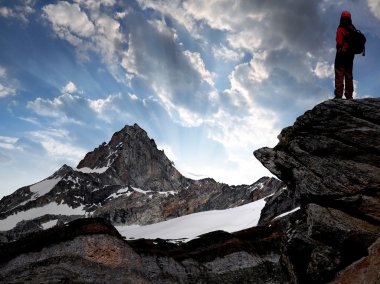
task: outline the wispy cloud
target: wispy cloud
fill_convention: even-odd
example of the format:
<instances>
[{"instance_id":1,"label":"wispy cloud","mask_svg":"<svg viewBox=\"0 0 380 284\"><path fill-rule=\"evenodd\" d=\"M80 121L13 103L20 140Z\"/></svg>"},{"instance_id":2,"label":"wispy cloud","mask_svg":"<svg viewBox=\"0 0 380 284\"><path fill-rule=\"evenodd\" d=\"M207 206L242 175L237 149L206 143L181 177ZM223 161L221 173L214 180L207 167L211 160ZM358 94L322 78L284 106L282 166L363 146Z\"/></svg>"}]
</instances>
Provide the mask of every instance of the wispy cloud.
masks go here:
<instances>
[{"instance_id":1,"label":"wispy cloud","mask_svg":"<svg viewBox=\"0 0 380 284\"><path fill-rule=\"evenodd\" d=\"M106 63L109 70L117 80L124 81L124 78L118 72L120 68L120 57L119 46L125 42L124 34L120 30L120 23L107 14L101 12L100 7L114 5L114 1L75 1L78 3L70 3L65 1L61 1L56 4L50 4L43 7L43 15L46 20L51 23L54 31L58 37L67 41L75 47L80 59L89 60L88 55L88 51L93 51L99 54L101 59Z\"/></svg>"},{"instance_id":2,"label":"wispy cloud","mask_svg":"<svg viewBox=\"0 0 380 284\"><path fill-rule=\"evenodd\" d=\"M367 0L368 4L369 7L374 16L380 21L380 1L378 0Z\"/></svg>"},{"instance_id":3,"label":"wispy cloud","mask_svg":"<svg viewBox=\"0 0 380 284\"><path fill-rule=\"evenodd\" d=\"M8 97L11 96L15 96L17 93L16 88L15 88L8 83L7 72L5 67L0 66L0 98Z\"/></svg>"},{"instance_id":4,"label":"wispy cloud","mask_svg":"<svg viewBox=\"0 0 380 284\"><path fill-rule=\"evenodd\" d=\"M1 148L9 150L13 150L19 148L17 145L18 140L19 139L14 137L0 136L0 148Z\"/></svg>"},{"instance_id":5,"label":"wispy cloud","mask_svg":"<svg viewBox=\"0 0 380 284\"><path fill-rule=\"evenodd\" d=\"M35 13L34 5L34 1L30 0L22 1L17 0L14 2L18 3L11 8L7 7L1 7L0 5L0 17L9 18L14 18L19 20L26 25L29 21L29 17L34 13Z\"/></svg>"},{"instance_id":6,"label":"wispy cloud","mask_svg":"<svg viewBox=\"0 0 380 284\"><path fill-rule=\"evenodd\" d=\"M29 133L31 138L35 141L41 144L48 154L48 155L54 159L65 159L75 163L85 156L86 150L81 148L77 146L72 145L72 140L70 134L70 132L64 129L47 129L49 130L33 131Z\"/></svg>"}]
</instances>

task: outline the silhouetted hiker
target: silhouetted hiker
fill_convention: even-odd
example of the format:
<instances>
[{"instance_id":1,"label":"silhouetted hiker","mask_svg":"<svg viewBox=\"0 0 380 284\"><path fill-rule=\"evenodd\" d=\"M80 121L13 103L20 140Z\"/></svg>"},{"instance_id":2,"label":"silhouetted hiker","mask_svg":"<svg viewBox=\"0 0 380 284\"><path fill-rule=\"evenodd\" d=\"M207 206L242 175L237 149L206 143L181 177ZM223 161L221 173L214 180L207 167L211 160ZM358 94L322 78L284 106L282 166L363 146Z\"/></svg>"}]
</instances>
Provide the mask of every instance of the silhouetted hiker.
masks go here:
<instances>
[{"instance_id":1,"label":"silhouetted hiker","mask_svg":"<svg viewBox=\"0 0 380 284\"><path fill-rule=\"evenodd\" d=\"M341 99L343 95L343 91L346 98L352 100L354 91L352 70L353 70L354 52L350 46L350 35L356 28L352 25L351 14L347 11L343 11L341 15L340 22L337 30L336 37L336 46L337 50L335 60L335 92L334 90L335 99Z\"/></svg>"}]
</instances>

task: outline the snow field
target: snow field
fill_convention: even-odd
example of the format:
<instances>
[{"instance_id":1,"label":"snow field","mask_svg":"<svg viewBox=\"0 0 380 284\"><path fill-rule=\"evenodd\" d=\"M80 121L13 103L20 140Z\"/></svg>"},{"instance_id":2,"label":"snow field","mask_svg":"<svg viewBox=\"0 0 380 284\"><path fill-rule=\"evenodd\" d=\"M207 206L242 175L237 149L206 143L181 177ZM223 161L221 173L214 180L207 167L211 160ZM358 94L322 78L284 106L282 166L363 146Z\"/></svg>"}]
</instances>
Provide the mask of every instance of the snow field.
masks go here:
<instances>
[{"instance_id":1,"label":"snow field","mask_svg":"<svg viewBox=\"0 0 380 284\"><path fill-rule=\"evenodd\" d=\"M116 226L117 230L127 239L136 239L140 238L153 239L159 238L164 239L185 239L190 240L195 238L200 235L210 232L220 230L228 232L234 232L249 228L257 225L260 217L261 211L264 207L266 202L265 202L264 198L259 200L239 207L223 210L215 210L202 212L191 214L162 222L144 226L135 225L123 226Z\"/></svg>"}]
</instances>

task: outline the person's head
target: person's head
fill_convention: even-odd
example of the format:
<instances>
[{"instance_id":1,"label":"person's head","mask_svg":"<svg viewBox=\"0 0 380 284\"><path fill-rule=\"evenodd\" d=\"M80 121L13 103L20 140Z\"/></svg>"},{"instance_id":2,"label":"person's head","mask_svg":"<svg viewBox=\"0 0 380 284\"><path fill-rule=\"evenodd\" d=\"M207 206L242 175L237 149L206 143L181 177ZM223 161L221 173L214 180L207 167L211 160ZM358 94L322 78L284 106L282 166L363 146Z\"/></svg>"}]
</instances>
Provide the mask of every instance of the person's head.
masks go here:
<instances>
[{"instance_id":1,"label":"person's head","mask_svg":"<svg viewBox=\"0 0 380 284\"><path fill-rule=\"evenodd\" d=\"M352 24L351 15L352 14L348 11L344 11L341 13L340 24L342 26L348 26Z\"/></svg>"}]
</instances>

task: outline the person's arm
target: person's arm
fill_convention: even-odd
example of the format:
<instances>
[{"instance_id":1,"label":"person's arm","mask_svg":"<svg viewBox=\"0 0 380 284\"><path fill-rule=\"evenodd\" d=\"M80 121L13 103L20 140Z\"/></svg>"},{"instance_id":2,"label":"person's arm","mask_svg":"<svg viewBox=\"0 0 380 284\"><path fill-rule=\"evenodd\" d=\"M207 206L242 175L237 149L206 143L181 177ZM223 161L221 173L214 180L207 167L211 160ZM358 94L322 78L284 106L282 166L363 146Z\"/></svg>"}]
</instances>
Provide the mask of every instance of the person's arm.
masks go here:
<instances>
[{"instance_id":1,"label":"person's arm","mask_svg":"<svg viewBox=\"0 0 380 284\"><path fill-rule=\"evenodd\" d=\"M342 27L338 27L336 35L336 47L338 52L344 51L343 50L344 46L343 37L343 29Z\"/></svg>"}]
</instances>

